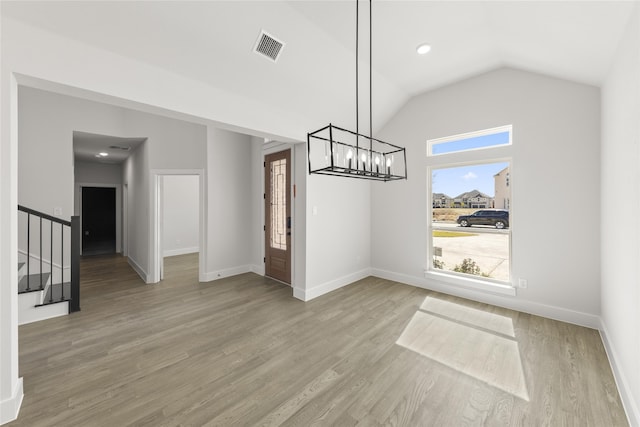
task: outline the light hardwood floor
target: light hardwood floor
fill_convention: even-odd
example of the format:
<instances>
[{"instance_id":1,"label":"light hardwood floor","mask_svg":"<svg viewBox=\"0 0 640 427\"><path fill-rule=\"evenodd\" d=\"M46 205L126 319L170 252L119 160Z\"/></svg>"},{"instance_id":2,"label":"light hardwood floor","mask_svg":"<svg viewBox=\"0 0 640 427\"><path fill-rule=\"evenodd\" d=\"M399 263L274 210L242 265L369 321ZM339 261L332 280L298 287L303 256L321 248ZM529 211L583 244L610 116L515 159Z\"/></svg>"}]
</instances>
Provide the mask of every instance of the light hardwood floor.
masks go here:
<instances>
[{"instance_id":1,"label":"light hardwood floor","mask_svg":"<svg viewBox=\"0 0 640 427\"><path fill-rule=\"evenodd\" d=\"M114 256L92 258L82 261L82 312L20 327L20 375L24 377L25 399L16 426L247 426L376 425L421 426L623 426L627 423L598 331L432 292L376 278L368 278L306 303L293 299L290 288L251 273L207 283L197 283L197 256L186 255L166 259L166 281L155 285L144 285L122 257Z\"/></svg>"}]
</instances>

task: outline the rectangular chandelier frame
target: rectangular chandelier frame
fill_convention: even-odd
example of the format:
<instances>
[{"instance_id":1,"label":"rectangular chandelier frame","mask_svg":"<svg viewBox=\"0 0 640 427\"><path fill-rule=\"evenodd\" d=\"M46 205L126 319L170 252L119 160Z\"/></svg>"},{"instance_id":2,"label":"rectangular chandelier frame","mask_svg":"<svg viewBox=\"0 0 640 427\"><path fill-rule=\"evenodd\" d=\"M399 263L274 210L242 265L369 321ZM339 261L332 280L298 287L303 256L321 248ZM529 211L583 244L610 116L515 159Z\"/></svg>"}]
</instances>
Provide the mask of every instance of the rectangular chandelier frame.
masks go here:
<instances>
[{"instance_id":1,"label":"rectangular chandelier frame","mask_svg":"<svg viewBox=\"0 0 640 427\"><path fill-rule=\"evenodd\" d=\"M383 181L407 179L406 154L405 148L401 147L361 134L329 124L321 129L307 134L309 170L309 174L318 174Z\"/></svg>"}]
</instances>

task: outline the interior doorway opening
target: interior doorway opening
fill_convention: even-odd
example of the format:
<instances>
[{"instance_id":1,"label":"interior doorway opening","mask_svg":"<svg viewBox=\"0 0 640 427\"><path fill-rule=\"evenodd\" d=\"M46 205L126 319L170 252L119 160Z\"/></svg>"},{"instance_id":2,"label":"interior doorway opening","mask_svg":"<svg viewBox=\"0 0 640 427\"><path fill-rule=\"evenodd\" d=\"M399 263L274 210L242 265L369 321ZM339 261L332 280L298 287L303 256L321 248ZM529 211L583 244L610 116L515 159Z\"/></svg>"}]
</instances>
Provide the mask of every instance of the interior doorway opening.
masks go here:
<instances>
[{"instance_id":1,"label":"interior doorway opening","mask_svg":"<svg viewBox=\"0 0 640 427\"><path fill-rule=\"evenodd\" d=\"M80 186L81 196L81 226L82 230L81 247L82 256L112 254L118 252L117 241L117 217L118 213L117 206L117 193L115 187L98 187Z\"/></svg>"},{"instance_id":2,"label":"interior doorway opening","mask_svg":"<svg viewBox=\"0 0 640 427\"><path fill-rule=\"evenodd\" d=\"M147 283L156 283L164 279L165 271L165 257L183 256L197 258L197 281L205 281L205 267L206 251L205 242L206 230L204 221L205 213L204 171L200 169L178 170L151 170L152 179L151 232L149 246L151 257L150 273L148 277ZM190 229L188 236L183 231Z\"/></svg>"},{"instance_id":3,"label":"interior doorway opening","mask_svg":"<svg viewBox=\"0 0 640 427\"><path fill-rule=\"evenodd\" d=\"M199 177L195 175L167 175L161 177L161 187L162 191L161 200L161 236L162 252L161 281L167 276L180 275L183 279L198 278L198 262L200 230L199 225Z\"/></svg>"}]
</instances>

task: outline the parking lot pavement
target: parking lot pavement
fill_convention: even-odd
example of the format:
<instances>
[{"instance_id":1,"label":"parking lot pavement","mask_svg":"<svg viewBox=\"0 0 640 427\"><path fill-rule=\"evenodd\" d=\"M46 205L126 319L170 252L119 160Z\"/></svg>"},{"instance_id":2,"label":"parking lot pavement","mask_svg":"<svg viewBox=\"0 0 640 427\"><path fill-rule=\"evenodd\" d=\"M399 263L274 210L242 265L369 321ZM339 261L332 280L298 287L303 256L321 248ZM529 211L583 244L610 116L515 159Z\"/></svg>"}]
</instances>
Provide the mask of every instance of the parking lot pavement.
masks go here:
<instances>
[{"instance_id":1,"label":"parking lot pavement","mask_svg":"<svg viewBox=\"0 0 640 427\"><path fill-rule=\"evenodd\" d=\"M457 231L474 234L470 236L458 237L433 237L433 246L442 248L442 256L436 258L444 263L444 269L452 271L456 265L460 265L464 259L469 258L476 262L482 273L486 273L492 278L504 281L509 281L509 233L502 230L498 233L489 233L484 230L480 231L474 227L470 228L462 228L458 227Z\"/></svg>"}]
</instances>

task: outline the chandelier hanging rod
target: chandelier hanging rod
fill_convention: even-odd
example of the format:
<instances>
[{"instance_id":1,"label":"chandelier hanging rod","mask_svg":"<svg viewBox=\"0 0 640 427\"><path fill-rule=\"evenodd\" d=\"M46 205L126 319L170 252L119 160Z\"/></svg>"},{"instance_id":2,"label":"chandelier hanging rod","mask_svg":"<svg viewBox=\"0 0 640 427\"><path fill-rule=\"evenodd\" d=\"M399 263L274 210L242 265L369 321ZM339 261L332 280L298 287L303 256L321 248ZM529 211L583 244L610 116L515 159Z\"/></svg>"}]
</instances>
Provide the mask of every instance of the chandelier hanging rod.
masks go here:
<instances>
[{"instance_id":1,"label":"chandelier hanging rod","mask_svg":"<svg viewBox=\"0 0 640 427\"><path fill-rule=\"evenodd\" d=\"M359 134L359 32L359 15L360 17L359 8L360 1L356 0L356 28L355 53L356 51L355 60L356 80L355 84L356 90L356 101L355 105L356 113L356 134ZM369 135L373 136L372 125L372 0L369 0ZM357 149L359 146L359 142L357 137L356 142Z\"/></svg>"}]
</instances>

